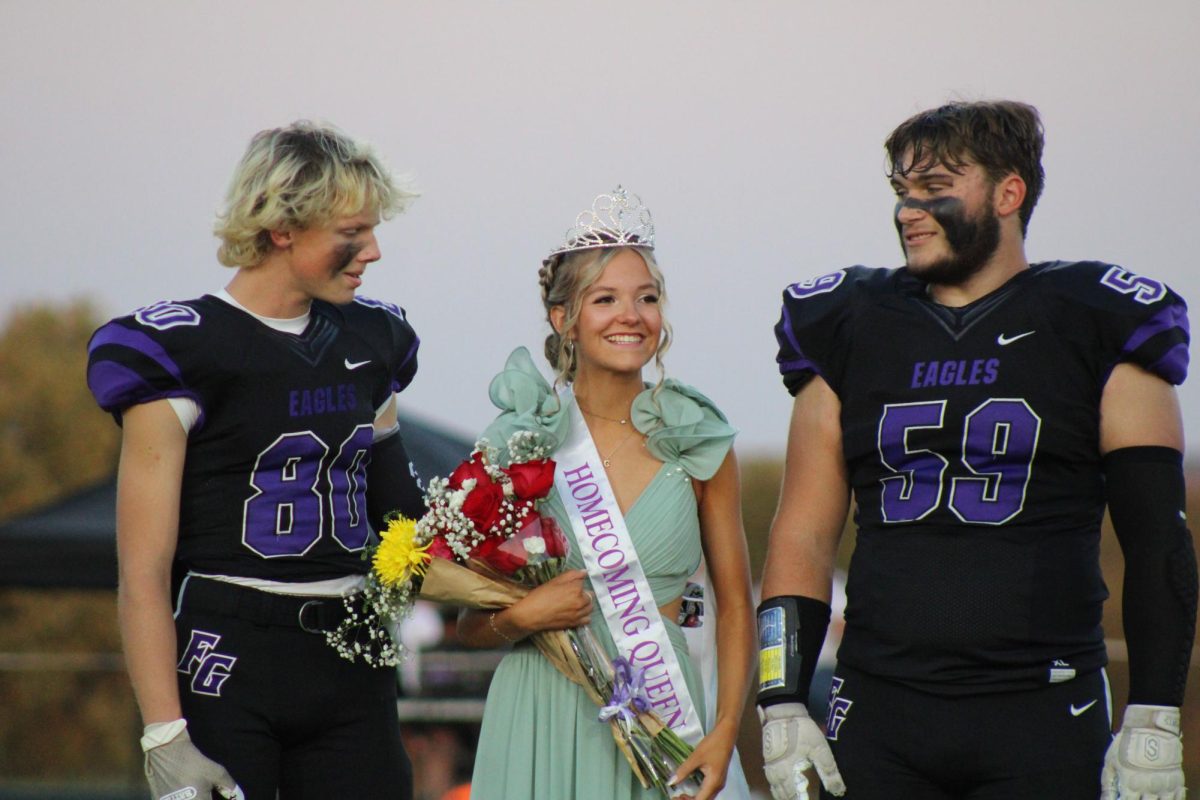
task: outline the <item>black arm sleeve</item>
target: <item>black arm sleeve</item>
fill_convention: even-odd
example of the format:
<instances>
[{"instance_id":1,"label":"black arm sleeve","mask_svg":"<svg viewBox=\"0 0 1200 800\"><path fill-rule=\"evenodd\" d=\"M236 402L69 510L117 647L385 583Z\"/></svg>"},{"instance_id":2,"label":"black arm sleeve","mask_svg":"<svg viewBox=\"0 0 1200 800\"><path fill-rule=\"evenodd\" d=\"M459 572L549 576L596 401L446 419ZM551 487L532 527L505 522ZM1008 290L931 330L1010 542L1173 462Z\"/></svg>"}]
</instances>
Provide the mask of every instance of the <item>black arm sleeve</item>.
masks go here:
<instances>
[{"instance_id":1,"label":"black arm sleeve","mask_svg":"<svg viewBox=\"0 0 1200 800\"><path fill-rule=\"evenodd\" d=\"M386 527L386 517L393 512L397 512L411 519L419 519L425 511L422 485L405 449L399 427L398 425L371 445L371 460L368 466L366 495L368 520L373 530L382 532Z\"/></svg>"},{"instance_id":2,"label":"black arm sleeve","mask_svg":"<svg viewBox=\"0 0 1200 800\"><path fill-rule=\"evenodd\" d=\"M1106 455L1103 462L1109 513L1126 562L1122 606L1130 669L1129 703L1174 706L1182 705L1195 629L1197 606L1197 567L1192 538L1185 524L1185 492L1181 453L1171 448L1143 446L1118 449Z\"/></svg>"}]
</instances>

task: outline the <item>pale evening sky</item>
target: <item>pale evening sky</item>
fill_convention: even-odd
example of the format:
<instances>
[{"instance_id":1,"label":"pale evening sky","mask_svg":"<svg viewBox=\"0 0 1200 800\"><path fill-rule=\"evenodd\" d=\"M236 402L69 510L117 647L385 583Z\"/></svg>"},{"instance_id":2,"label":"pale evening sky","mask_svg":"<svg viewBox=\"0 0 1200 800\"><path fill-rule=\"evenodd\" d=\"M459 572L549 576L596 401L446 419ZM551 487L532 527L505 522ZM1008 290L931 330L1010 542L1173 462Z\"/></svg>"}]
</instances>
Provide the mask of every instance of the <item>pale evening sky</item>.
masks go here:
<instances>
[{"instance_id":1,"label":"pale evening sky","mask_svg":"<svg viewBox=\"0 0 1200 800\"><path fill-rule=\"evenodd\" d=\"M403 409L472 437L492 417L486 385L512 347L524 343L538 354L545 331L535 276L540 261L593 196L620 183L642 196L654 213L676 335L668 372L710 394L740 430L742 454L782 455L790 405L775 368L773 330L784 285L855 263L891 267L901 262L880 143L903 117L951 98L1015 98L1038 105L1047 129L1046 189L1032 221L1026 250L1031 260L1099 258L1165 281L1200 308L1200 272L1191 261L1200 250L1200 5L1192 0L1009 0L1005 2L668 2L616 0L604 2L86 2L0 0L0 103L5 119L0 149L0 236L7 247L0 318L27 304L88 296L107 317L162 299L185 299L221 288L231 275L215 262L211 224L233 167L253 132L304 117L326 120L372 142L397 170L412 173L424 194L409 213L381 226L382 261L369 268L362 294L403 304L423 341L420 373L402 399ZM1193 462L1200 457L1200 375L1180 390Z\"/></svg>"}]
</instances>

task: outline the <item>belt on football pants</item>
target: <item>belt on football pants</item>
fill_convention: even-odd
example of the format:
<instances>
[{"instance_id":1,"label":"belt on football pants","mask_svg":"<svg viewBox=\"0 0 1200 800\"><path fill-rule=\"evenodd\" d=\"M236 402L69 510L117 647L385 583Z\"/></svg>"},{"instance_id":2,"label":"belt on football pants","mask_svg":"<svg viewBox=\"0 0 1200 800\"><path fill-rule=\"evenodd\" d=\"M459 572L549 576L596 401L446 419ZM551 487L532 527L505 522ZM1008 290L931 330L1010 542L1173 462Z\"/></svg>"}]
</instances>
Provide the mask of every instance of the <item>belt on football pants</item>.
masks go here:
<instances>
[{"instance_id":1,"label":"belt on football pants","mask_svg":"<svg viewBox=\"0 0 1200 800\"><path fill-rule=\"evenodd\" d=\"M226 582L192 576L187 579L183 593L181 607L188 610L234 617L261 625L298 628L309 633L319 634L336 629L349 613L342 597L319 597L278 594Z\"/></svg>"}]
</instances>

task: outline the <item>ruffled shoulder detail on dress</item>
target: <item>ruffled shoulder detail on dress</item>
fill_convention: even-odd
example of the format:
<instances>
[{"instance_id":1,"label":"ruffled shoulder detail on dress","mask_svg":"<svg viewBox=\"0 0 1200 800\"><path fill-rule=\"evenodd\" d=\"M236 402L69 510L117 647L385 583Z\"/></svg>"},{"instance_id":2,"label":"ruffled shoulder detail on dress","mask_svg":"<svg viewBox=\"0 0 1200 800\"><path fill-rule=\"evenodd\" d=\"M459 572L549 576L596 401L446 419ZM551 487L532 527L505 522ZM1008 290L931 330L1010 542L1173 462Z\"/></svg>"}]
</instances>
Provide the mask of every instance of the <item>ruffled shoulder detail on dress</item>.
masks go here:
<instances>
[{"instance_id":1,"label":"ruffled shoulder detail on dress","mask_svg":"<svg viewBox=\"0 0 1200 800\"><path fill-rule=\"evenodd\" d=\"M527 348L518 346L509 356L503 369L492 380L488 390L491 401L502 412L481 435L491 446L500 448L506 455L506 443L512 434L519 431L531 432L539 435L552 451L557 450L567 436L570 424L567 406L561 402L558 395L536 367Z\"/></svg>"},{"instance_id":2,"label":"ruffled shoulder detail on dress","mask_svg":"<svg viewBox=\"0 0 1200 800\"><path fill-rule=\"evenodd\" d=\"M636 428L647 437L645 446L654 457L666 462L679 464L693 478L704 480L711 478L723 462L738 431L727 422L724 415L711 400L691 386L669 379L656 397L651 388L639 394L632 404L631 417Z\"/></svg>"}]
</instances>

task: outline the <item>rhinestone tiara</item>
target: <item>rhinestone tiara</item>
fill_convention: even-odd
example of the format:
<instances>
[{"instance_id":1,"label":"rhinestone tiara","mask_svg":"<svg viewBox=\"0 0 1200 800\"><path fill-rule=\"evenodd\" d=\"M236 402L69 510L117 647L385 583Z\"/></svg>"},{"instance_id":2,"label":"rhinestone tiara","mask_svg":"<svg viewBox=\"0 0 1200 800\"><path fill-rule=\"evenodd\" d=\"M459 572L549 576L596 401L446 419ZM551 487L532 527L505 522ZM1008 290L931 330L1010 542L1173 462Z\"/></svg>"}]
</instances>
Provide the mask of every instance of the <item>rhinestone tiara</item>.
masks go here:
<instances>
[{"instance_id":1,"label":"rhinestone tiara","mask_svg":"<svg viewBox=\"0 0 1200 800\"><path fill-rule=\"evenodd\" d=\"M601 194L594 199L590 208L579 213L573 227L566 232L565 243L550 253L547 261L564 254L580 250L626 246L636 246L653 248L655 232L650 212L638 196L630 194L619 184L610 194Z\"/></svg>"}]
</instances>

